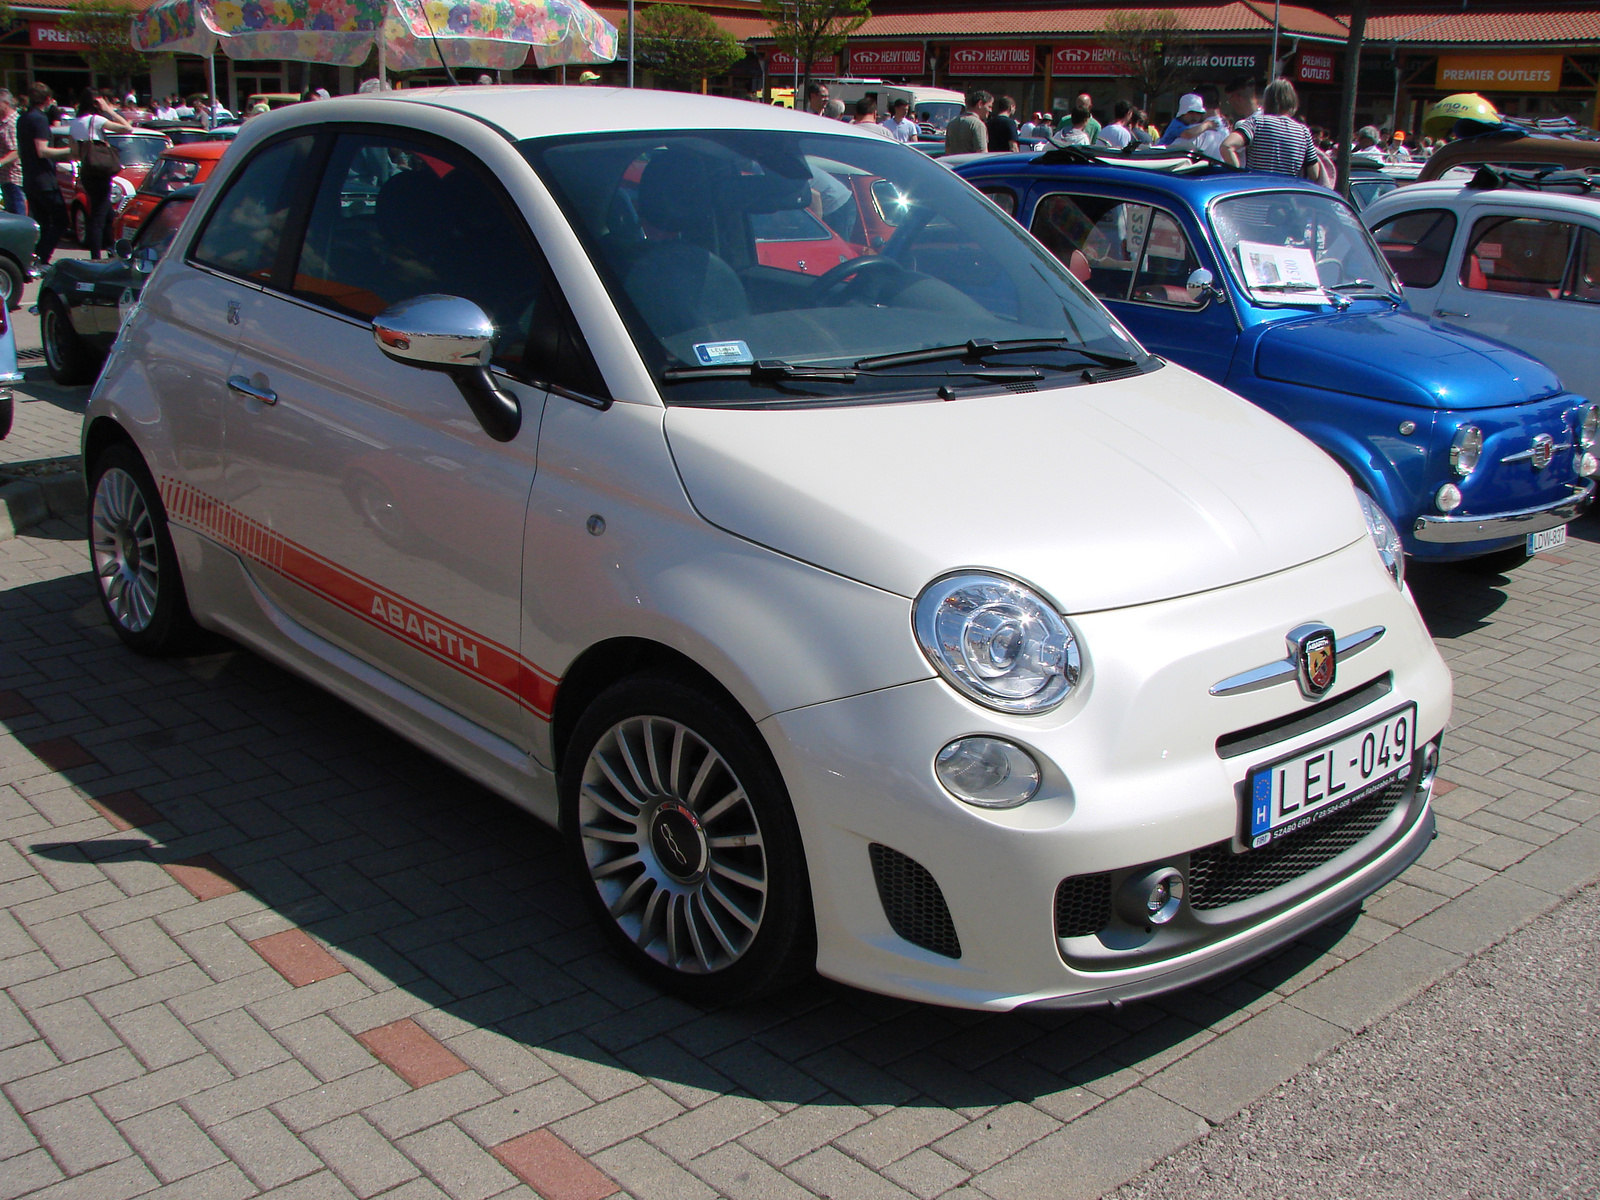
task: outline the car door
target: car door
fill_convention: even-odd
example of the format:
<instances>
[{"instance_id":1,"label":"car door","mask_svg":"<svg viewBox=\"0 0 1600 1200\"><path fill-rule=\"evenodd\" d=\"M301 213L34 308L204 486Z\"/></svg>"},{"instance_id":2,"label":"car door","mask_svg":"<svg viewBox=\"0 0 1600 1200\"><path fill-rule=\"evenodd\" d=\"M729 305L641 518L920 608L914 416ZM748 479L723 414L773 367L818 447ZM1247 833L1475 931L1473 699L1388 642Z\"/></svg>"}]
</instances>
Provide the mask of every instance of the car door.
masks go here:
<instances>
[{"instance_id":1,"label":"car door","mask_svg":"<svg viewBox=\"0 0 1600 1200\"><path fill-rule=\"evenodd\" d=\"M547 715L551 681L519 656L524 521L547 389L530 368L558 352L570 323L527 227L492 174L459 147L409 132L329 130L319 148L320 180L291 229L304 229L280 260L273 282L244 313L226 425L227 496L251 576L281 614L522 749L530 746L533 714ZM521 404L521 429L504 444L486 436L450 375L393 362L374 343L372 317L398 301L428 294L458 295L477 303L496 323L495 374Z\"/></svg>"},{"instance_id":2,"label":"car door","mask_svg":"<svg viewBox=\"0 0 1600 1200\"><path fill-rule=\"evenodd\" d=\"M1584 381L1593 376L1594 311L1590 305L1562 299L1579 241L1580 227L1575 221L1509 206L1475 206L1457 267L1442 280L1432 314L1434 320L1509 344L1551 366L1569 387L1582 391Z\"/></svg>"},{"instance_id":3,"label":"car door","mask_svg":"<svg viewBox=\"0 0 1600 1200\"><path fill-rule=\"evenodd\" d=\"M1208 296L1191 300L1186 287L1189 275L1203 264L1176 214L1162 208L1121 198L1079 193L1051 192L1037 199L1029 230L1090 288L1145 347L1220 383L1226 379L1239 332L1229 307Z\"/></svg>"}]
</instances>

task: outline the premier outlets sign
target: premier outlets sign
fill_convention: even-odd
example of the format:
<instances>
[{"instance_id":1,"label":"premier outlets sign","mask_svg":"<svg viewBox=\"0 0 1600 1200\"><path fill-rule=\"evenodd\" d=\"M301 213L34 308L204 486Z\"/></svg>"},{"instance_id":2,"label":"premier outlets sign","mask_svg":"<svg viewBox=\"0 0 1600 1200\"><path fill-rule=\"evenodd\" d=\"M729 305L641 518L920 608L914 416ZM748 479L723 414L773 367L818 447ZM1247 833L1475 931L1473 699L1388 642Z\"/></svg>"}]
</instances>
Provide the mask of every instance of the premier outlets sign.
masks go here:
<instances>
[{"instance_id":1,"label":"premier outlets sign","mask_svg":"<svg viewBox=\"0 0 1600 1200\"><path fill-rule=\"evenodd\" d=\"M847 58L849 73L854 76L874 77L884 75L922 75L925 71L925 58L923 48L920 44L904 45L853 45L849 48Z\"/></svg>"},{"instance_id":2,"label":"premier outlets sign","mask_svg":"<svg viewBox=\"0 0 1600 1200\"><path fill-rule=\"evenodd\" d=\"M1295 74L1299 81L1314 83L1330 83L1334 81L1335 58L1332 53L1314 53L1302 51L1297 56Z\"/></svg>"},{"instance_id":3,"label":"premier outlets sign","mask_svg":"<svg viewBox=\"0 0 1600 1200\"><path fill-rule=\"evenodd\" d=\"M1000 77L1028 77L1034 74L1034 48L1030 45L969 44L956 46L950 50L948 72L952 75Z\"/></svg>"}]
</instances>

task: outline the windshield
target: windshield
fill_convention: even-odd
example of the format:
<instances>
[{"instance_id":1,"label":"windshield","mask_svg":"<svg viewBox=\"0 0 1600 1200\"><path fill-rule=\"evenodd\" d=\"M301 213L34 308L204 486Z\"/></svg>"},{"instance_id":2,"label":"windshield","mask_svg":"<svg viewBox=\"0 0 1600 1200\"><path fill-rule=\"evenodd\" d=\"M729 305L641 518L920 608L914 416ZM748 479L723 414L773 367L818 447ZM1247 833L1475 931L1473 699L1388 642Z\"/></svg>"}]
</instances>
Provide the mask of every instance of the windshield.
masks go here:
<instances>
[{"instance_id":1,"label":"windshield","mask_svg":"<svg viewBox=\"0 0 1600 1200\"><path fill-rule=\"evenodd\" d=\"M566 137L524 143L523 151L554 193L587 248L667 401L673 404L933 394L937 389L1011 384L1017 390L1097 380L1104 368L1138 370L1155 364L1053 257L958 177L915 151L883 139L783 131L728 130Z\"/></svg>"},{"instance_id":2,"label":"windshield","mask_svg":"<svg viewBox=\"0 0 1600 1200\"><path fill-rule=\"evenodd\" d=\"M122 167L147 167L154 163L170 143L163 137L109 134L106 139L117 150Z\"/></svg>"},{"instance_id":3,"label":"windshield","mask_svg":"<svg viewBox=\"0 0 1600 1200\"><path fill-rule=\"evenodd\" d=\"M162 158L151 171L140 189L143 194L161 196L171 192L194 181L198 173L199 163L193 159Z\"/></svg>"},{"instance_id":4,"label":"windshield","mask_svg":"<svg viewBox=\"0 0 1600 1200\"><path fill-rule=\"evenodd\" d=\"M1255 303L1327 303L1331 296L1387 295L1398 292L1398 283L1354 212L1335 195L1308 191L1253 192L1218 200L1212 207L1211 216L1218 243L1230 251L1223 256Z\"/></svg>"}]
</instances>

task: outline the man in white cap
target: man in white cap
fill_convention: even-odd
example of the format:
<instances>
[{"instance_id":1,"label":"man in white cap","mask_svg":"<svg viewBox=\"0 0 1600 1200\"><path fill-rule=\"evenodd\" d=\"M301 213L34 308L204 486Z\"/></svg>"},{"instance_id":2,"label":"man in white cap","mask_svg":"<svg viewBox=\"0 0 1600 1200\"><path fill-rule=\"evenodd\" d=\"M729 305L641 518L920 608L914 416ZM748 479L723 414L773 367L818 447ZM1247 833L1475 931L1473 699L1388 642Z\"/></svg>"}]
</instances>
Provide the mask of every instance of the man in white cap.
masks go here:
<instances>
[{"instance_id":1,"label":"man in white cap","mask_svg":"<svg viewBox=\"0 0 1600 1200\"><path fill-rule=\"evenodd\" d=\"M1177 114L1164 133L1159 144L1182 149L1197 149L1196 141L1203 134L1220 130L1221 124L1217 118L1207 116L1207 109L1202 96L1194 92L1181 96Z\"/></svg>"}]
</instances>

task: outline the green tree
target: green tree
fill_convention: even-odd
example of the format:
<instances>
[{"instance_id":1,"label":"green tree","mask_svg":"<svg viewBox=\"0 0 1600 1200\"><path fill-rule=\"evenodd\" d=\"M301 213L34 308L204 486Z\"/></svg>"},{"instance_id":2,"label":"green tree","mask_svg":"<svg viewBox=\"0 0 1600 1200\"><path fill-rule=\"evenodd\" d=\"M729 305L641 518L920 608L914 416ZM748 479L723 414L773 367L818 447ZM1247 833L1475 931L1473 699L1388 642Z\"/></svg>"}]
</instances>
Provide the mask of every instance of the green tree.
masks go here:
<instances>
[{"instance_id":1,"label":"green tree","mask_svg":"<svg viewBox=\"0 0 1600 1200\"><path fill-rule=\"evenodd\" d=\"M1124 9L1111 12L1102 28L1101 41L1124 61L1142 96L1141 107L1147 107L1179 81L1188 69L1185 59L1196 51L1197 42L1193 34L1185 28L1176 12L1169 10Z\"/></svg>"},{"instance_id":2,"label":"green tree","mask_svg":"<svg viewBox=\"0 0 1600 1200\"><path fill-rule=\"evenodd\" d=\"M818 59L832 56L842 49L849 35L862 26L871 15L867 0L762 0L762 15L769 22L776 47L800 60L803 84L810 81L810 65ZM797 108L803 103L798 95L794 100Z\"/></svg>"},{"instance_id":3,"label":"green tree","mask_svg":"<svg viewBox=\"0 0 1600 1200\"><path fill-rule=\"evenodd\" d=\"M118 92L126 90L134 77L148 70L148 57L131 46L131 24L138 10L127 0L74 0L58 21L62 29L75 35L87 45L81 54L97 74L109 77Z\"/></svg>"},{"instance_id":4,"label":"green tree","mask_svg":"<svg viewBox=\"0 0 1600 1200\"><path fill-rule=\"evenodd\" d=\"M639 14L634 35L636 62L668 81L693 86L704 78L722 75L744 58L746 51L740 43L703 12L677 4L655 4ZM626 45L627 32L625 27L619 40Z\"/></svg>"}]
</instances>

